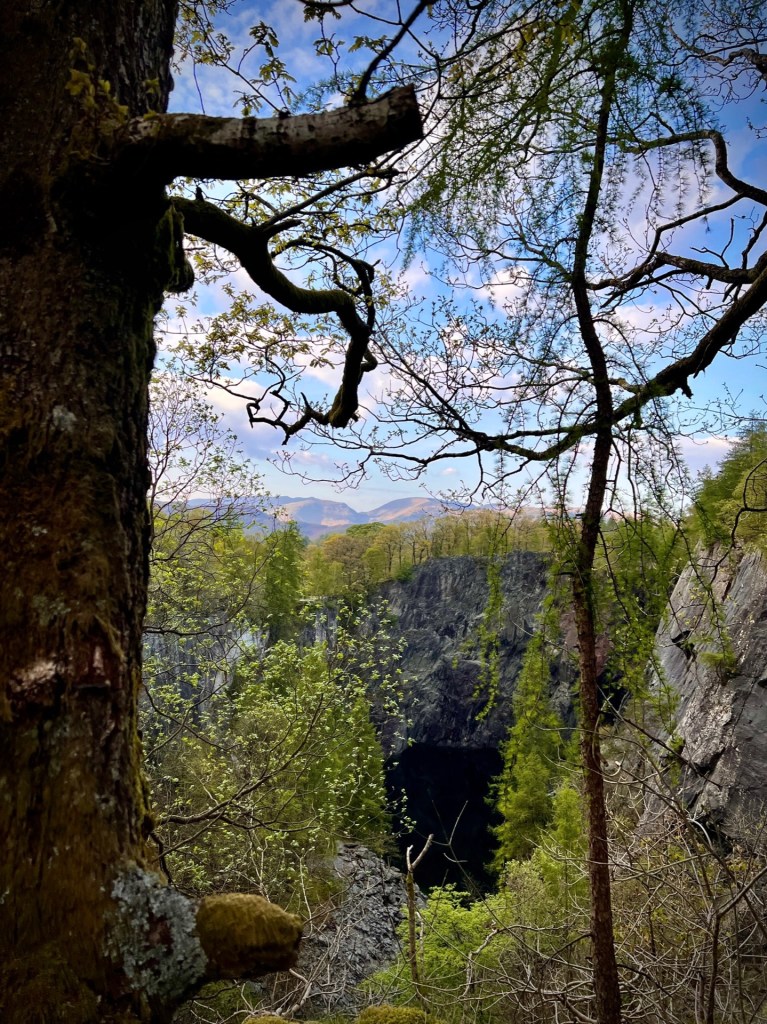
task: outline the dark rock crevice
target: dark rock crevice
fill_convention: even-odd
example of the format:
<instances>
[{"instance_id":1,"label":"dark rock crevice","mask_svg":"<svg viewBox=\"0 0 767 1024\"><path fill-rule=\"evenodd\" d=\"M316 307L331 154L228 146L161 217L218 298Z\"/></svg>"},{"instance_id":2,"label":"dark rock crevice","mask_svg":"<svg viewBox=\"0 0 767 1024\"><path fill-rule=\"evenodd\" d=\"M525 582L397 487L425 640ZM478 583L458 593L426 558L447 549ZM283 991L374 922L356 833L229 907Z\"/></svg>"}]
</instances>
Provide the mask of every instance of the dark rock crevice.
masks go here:
<instances>
[{"instance_id":1,"label":"dark rock crevice","mask_svg":"<svg viewBox=\"0 0 767 1024\"><path fill-rule=\"evenodd\" d=\"M465 750L418 743L407 749L395 764L387 765L387 786L395 804L403 790L407 795L404 820L402 814L394 817L400 851L413 847L413 857L417 856L429 835L433 834L434 842L418 869L417 880L422 889L450 883L466 891L487 891L495 880L488 867L493 851L492 827L500 820L490 801L491 782L501 772L502 760L499 750L491 748Z\"/></svg>"},{"instance_id":2,"label":"dark rock crevice","mask_svg":"<svg viewBox=\"0 0 767 1024\"><path fill-rule=\"evenodd\" d=\"M435 836L434 845L419 868L418 881L424 888L449 882L463 889L488 890L493 880L487 866L492 858L494 840L491 827L498 821L491 799L492 780L502 771L501 747L513 722L512 700L527 645L534 632L547 587L548 560L539 553L519 551L505 557L500 569L502 609L498 625L498 668L492 694L482 682L487 674L479 637L489 599L488 560L466 556L431 560L415 568L411 580L384 584L374 598L385 603L392 630L405 641L401 667L406 682L403 718L396 722L378 722L387 758L387 782L395 807L403 790L406 795L405 817L395 816L401 855L411 845L417 855L429 833ZM553 679L552 698L564 720L572 716L569 687L572 680L564 658Z\"/></svg>"}]
</instances>

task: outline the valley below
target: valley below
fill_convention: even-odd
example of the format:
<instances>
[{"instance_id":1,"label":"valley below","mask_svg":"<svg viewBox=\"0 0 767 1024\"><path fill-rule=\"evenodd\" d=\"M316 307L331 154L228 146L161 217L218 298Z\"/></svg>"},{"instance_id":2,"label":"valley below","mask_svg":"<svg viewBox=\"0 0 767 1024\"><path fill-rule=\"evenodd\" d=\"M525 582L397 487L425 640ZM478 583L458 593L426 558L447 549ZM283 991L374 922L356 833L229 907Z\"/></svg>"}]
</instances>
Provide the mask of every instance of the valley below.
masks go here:
<instances>
[{"instance_id":1,"label":"valley below","mask_svg":"<svg viewBox=\"0 0 767 1024\"><path fill-rule=\"evenodd\" d=\"M218 628L213 639L148 636L149 664L161 667L164 692L174 694L174 719L198 732L234 730L253 764L234 768L234 786L220 794L233 809L224 850L217 849L219 818L206 819L205 802L221 803L214 792L183 800L195 830L192 861L227 860L226 872L271 897L294 899L308 922L296 978L249 984L249 1002L289 1016L353 1011L377 993L406 996L408 985L406 864L429 845L416 873L419 929L426 929L430 906L437 919L452 905L458 920L486 906L499 936L514 927L515 899L545 899L531 884L554 885L575 921L584 906L580 810L562 811L563 793L578 801L572 741L578 730L576 650L568 606L552 599L552 557L544 551L514 549L501 556L456 555L429 558L355 596L353 613L336 597L308 605L293 640L271 643L268 629ZM615 827L616 876L638 857L659 870L679 857L698 859L715 898L684 890L690 879L674 879L675 898L701 900L701 915L709 898L749 901L743 911L759 918L747 956L762 959L767 787L767 565L757 550L737 555L717 547L698 550L695 563L682 568L654 634L639 684L623 677L608 628L600 641L606 775ZM325 728L332 751L359 758L359 744L377 745L379 754L359 762L351 783L322 774L298 816L318 815L312 843L290 841L291 827L271 805L272 824L265 824L265 807L245 811L243 792L265 792L282 770L306 776L318 766L301 760L300 748L314 743L318 720L300 725L292 746L263 725L276 706L270 687L283 687L293 708L279 728L297 720L295 701L325 701L318 689L299 697L297 680L318 650L343 693ZM371 831L370 806L360 817L324 819L321 805L335 786L354 804L365 777L387 812ZM272 650L281 658L249 712L260 721L244 729L243 684ZM171 813L162 846L177 847L176 865L189 855L188 825L173 829ZM548 631L547 648L533 698L528 677L541 636ZM537 911L541 934L564 927L557 914L549 925L542 905ZM187 865L180 872L192 892L207 882ZM521 701L535 700L528 735L519 731L530 710ZM565 886L558 872L569 862L573 877ZM208 849L198 823L211 820ZM256 846L259 870L247 873ZM373 731L353 735L367 718ZM171 742L161 728L158 748ZM254 843L259 828L271 838ZM185 787L179 773L170 789ZM488 982L487 1000L499 998ZM294 788L283 799L299 800Z\"/></svg>"}]
</instances>

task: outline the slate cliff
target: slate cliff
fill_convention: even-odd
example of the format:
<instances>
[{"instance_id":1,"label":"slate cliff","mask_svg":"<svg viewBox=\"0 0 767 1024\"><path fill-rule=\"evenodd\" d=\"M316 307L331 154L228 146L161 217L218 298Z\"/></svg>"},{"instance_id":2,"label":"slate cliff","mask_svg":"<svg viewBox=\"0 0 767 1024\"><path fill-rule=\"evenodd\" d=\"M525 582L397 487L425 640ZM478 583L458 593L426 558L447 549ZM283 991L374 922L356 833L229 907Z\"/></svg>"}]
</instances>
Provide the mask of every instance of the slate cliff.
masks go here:
<instances>
[{"instance_id":1,"label":"slate cliff","mask_svg":"<svg viewBox=\"0 0 767 1024\"><path fill-rule=\"evenodd\" d=\"M403 673L407 681L404 722L380 722L391 794L408 793L407 813L414 823L403 830L402 848L413 844L416 854L431 831L437 841L419 870L419 880L424 887L448 880L464 886L474 881L483 887L491 882L484 869L491 856L492 811L488 801L492 779L501 769L500 749L512 720L512 699L525 650L547 589L547 563L543 554L515 551L501 565L500 586L503 607L500 619L498 691L490 704L480 685L483 669L477 640L489 599L488 561L472 557L437 558L414 568L411 579L381 585L372 603L387 602L390 631L404 640ZM681 750L682 772L673 771L675 755L661 747L657 751L689 816L734 837L746 817L758 816L767 804L767 560L751 552L734 561L717 552L698 557L699 567L684 570L656 636L658 671L651 674L651 686L657 693L667 685L677 696L672 718L653 724L657 735L671 750ZM573 638L566 628L560 665L556 666L551 691L554 705L566 724L573 721L571 690L575 680ZM177 672L179 689L195 651L163 650L168 671ZM227 638L223 663L236 661L235 638ZM660 802L648 801L646 820L660 811ZM153 638L147 646L154 655L167 640ZM221 681L203 674L203 683L214 689ZM320 626L308 639L322 639Z\"/></svg>"},{"instance_id":2,"label":"slate cliff","mask_svg":"<svg viewBox=\"0 0 767 1024\"><path fill-rule=\"evenodd\" d=\"M666 617L657 632L658 671L653 672L651 682L656 693L667 683L676 699L672 721L659 729L659 738L681 753L682 764L678 779L669 772L674 789L690 817L734 840L743 828L753 828L754 822L764 818L767 801L767 563L762 555L755 551L733 559L716 550L696 557L697 565L686 568L673 592ZM659 802L649 801L646 818L660 812ZM670 766L675 759L666 752L663 760Z\"/></svg>"},{"instance_id":3,"label":"slate cliff","mask_svg":"<svg viewBox=\"0 0 767 1024\"><path fill-rule=\"evenodd\" d=\"M501 769L500 748L512 720L511 701L524 654L546 591L546 562L542 554L515 551L501 565L500 585L503 607L499 639L498 691L490 702L481 687L483 666L478 647L478 633L488 604L489 588L487 560L470 557L434 559L415 568L411 580L384 584L375 595L386 603L396 631L406 641L401 667L408 684L405 706L407 725L403 728L383 727L390 791L395 795L403 790L408 794L407 811L415 826L406 832L401 846L414 845L417 854L429 832L435 834L435 844L419 871L421 884L430 885L448 880L464 886L472 880L484 886L489 880L484 868L491 856L492 811L488 803L491 780ZM569 707L568 682L555 681L554 698L566 714Z\"/></svg>"},{"instance_id":4,"label":"slate cliff","mask_svg":"<svg viewBox=\"0 0 767 1024\"><path fill-rule=\"evenodd\" d=\"M500 573L503 610L500 644L499 688L491 707L478 687L482 672L476 641L489 596L487 562L469 557L434 560L416 568L410 581L386 584L380 591L406 644L401 668L410 684L406 706L409 725L398 735L390 728L383 729L391 791L408 793L408 811L415 824L401 843L419 849L427 833L434 832L437 842L421 870L422 885L450 880L464 886L473 879L482 887L490 881L483 868L490 858L492 811L487 802L492 778L501 770L500 749L512 720L512 698L524 653L546 590L546 560L539 554L518 551L507 558ZM767 812L767 559L755 552L731 559L716 551L699 557L681 574L656 637L657 670L650 672L651 690L667 687L673 695L671 716L653 726L669 750L657 748L666 772L665 785L671 784L690 817L732 839ZM574 641L565 627L562 657L552 680L552 701L565 723L573 722ZM645 824L661 811L662 801L647 799ZM681 750L682 770L676 771L673 750Z\"/></svg>"}]
</instances>

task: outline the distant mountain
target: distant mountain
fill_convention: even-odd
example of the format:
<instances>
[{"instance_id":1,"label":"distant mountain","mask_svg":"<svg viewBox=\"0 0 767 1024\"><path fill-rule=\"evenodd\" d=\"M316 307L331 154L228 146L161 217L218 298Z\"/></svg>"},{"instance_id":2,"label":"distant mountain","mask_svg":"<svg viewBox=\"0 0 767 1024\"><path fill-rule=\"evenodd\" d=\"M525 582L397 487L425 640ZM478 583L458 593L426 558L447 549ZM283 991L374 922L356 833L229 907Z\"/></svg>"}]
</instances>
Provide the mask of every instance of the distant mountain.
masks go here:
<instances>
[{"instance_id":1,"label":"distant mountain","mask_svg":"<svg viewBox=\"0 0 767 1024\"><path fill-rule=\"evenodd\" d=\"M455 507L432 498L417 497L392 500L372 510L368 514L370 522L379 522L390 523L416 520L426 516L437 516L444 515L448 507Z\"/></svg>"},{"instance_id":2,"label":"distant mountain","mask_svg":"<svg viewBox=\"0 0 767 1024\"><path fill-rule=\"evenodd\" d=\"M315 530L319 528L320 532L330 532L344 529L351 525L368 523L370 520L367 514L358 512L345 502L312 498L301 498L285 496L269 497L269 502L274 509L279 511L281 518L293 520L307 536L317 536L316 532L310 534L305 527Z\"/></svg>"},{"instance_id":3,"label":"distant mountain","mask_svg":"<svg viewBox=\"0 0 767 1024\"><path fill-rule=\"evenodd\" d=\"M238 501L238 509L246 529L261 527L270 528L280 522L294 521L305 538L314 539L326 534L341 532L354 525L378 522L389 524L412 521L428 516L444 515L447 505L433 498L419 497L395 499L367 512L359 512L344 502L308 497L294 497L282 495L265 498L242 499ZM196 508L210 507L210 503L206 499L199 498L190 500L189 505Z\"/></svg>"},{"instance_id":4,"label":"distant mountain","mask_svg":"<svg viewBox=\"0 0 767 1024\"><path fill-rule=\"evenodd\" d=\"M417 497L392 500L368 512L358 512L346 503L320 499L278 496L269 498L272 508L280 513L280 518L293 520L306 537L312 540L326 533L342 532L350 526L375 522L392 523L416 520L427 515L440 515L444 513L445 507L442 502L429 498Z\"/></svg>"}]
</instances>

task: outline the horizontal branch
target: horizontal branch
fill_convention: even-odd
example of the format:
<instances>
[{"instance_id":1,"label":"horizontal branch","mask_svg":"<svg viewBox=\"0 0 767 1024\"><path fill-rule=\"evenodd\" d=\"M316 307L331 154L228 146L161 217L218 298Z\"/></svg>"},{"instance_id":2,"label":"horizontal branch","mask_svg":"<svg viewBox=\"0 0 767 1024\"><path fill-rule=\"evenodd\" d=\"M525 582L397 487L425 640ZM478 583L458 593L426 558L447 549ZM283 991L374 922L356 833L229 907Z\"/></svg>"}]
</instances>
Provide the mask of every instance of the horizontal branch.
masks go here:
<instances>
[{"instance_id":1,"label":"horizontal branch","mask_svg":"<svg viewBox=\"0 0 767 1024\"><path fill-rule=\"evenodd\" d=\"M281 177L300 177L345 166L366 164L388 152L398 150L422 137L422 125L413 87L400 87L371 102L314 114L266 118L226 118L184 113L147 116L130 121L117 142L116 160L123 171L153 172L167 184L177 177L210 178L227 180Z\"/></svg>"},{"instance_id":2,"label":"horizontal branch","mask_svg":"<svg viewBox=\"0 0 767 1024\"><path fill-rule=\"evenodd\" d=\"M709 282L716 281L723 284L742 285L753 283L756 279L767 261L763 256L754 267L731 267L706 261L668 253L662 253L644 262L624 277L605 278L589 284L589 289L593 291L602 291L608 288L614 289L610 299L617 297L655 280L657 272L666 268L675 268L679 273L676 277L685 276L701 278Z\"/></svg>"},{"instance_id":3,"label":"horizontal branch","mask_svg":"<svg viewBox=\"0 0 767 1024\"><path fill-rule=\"evenodd\" d=\"M750 199L762 205L767 205L767 190L737 177L732 171L729 165L726 141L720 131L710 129L702 129L639 142L625 147L625 152L636 155L651 151L690 143L711 142L714 148L715 160L715 172L718 178L739 196Z\"/></svg>"}]
</instances>

